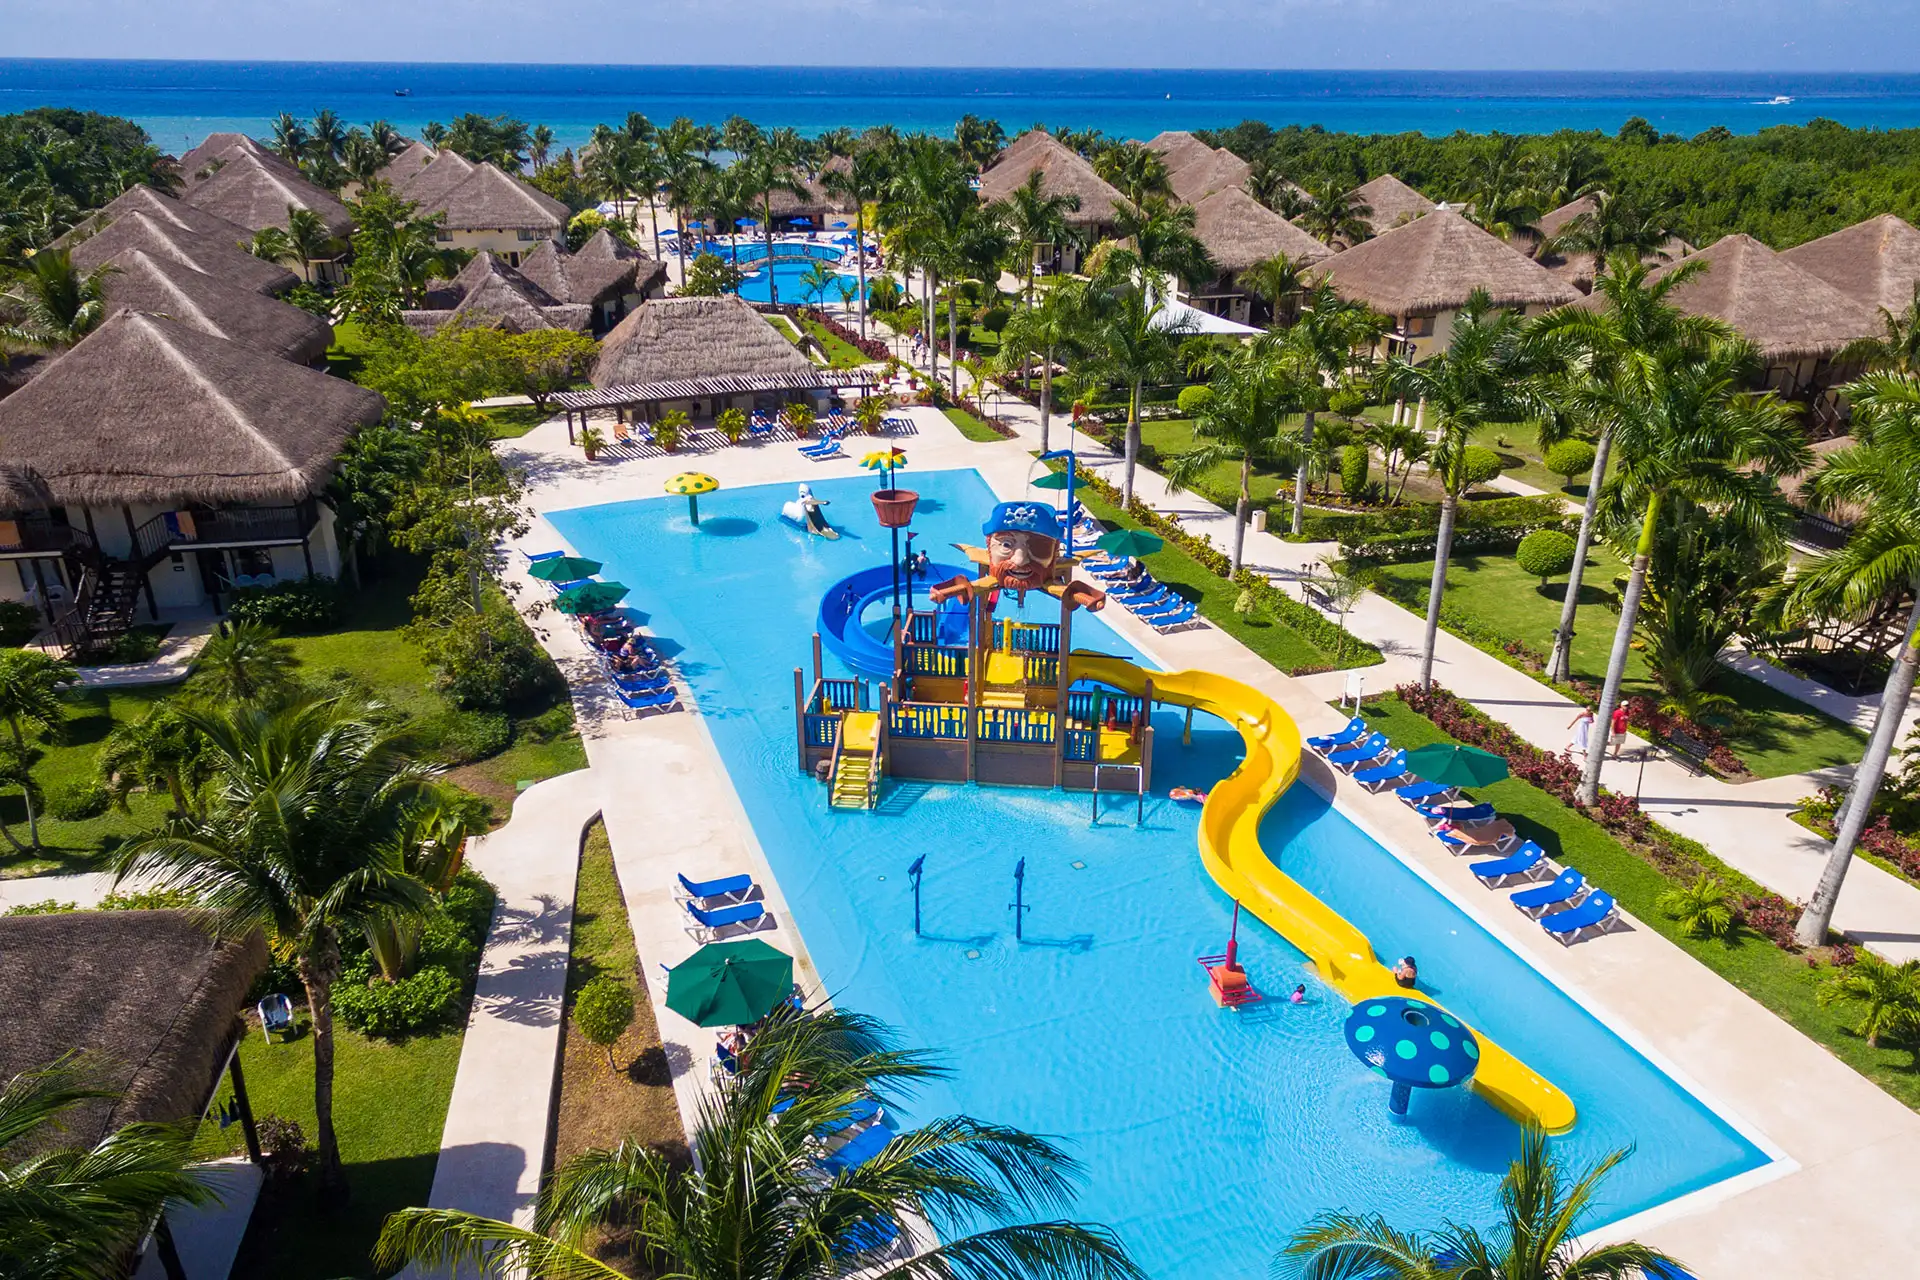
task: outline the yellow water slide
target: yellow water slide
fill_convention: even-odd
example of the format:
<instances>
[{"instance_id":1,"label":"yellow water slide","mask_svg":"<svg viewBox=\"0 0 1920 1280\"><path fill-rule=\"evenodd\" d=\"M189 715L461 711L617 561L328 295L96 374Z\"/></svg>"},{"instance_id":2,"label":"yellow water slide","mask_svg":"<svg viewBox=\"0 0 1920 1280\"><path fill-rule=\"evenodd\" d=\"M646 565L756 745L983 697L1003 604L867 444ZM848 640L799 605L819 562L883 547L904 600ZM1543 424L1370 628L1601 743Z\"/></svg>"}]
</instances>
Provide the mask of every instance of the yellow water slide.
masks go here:
<instances>
[{"instance_id":1,"label":"yellow water slide","mask_svg":"<svg viewBox=\"0 0 1920 1280\"><path fill-rule=\"evenodd\" d=\"M1303 742L1295 723L1271 698L1253 688L1218 674L1198 671L1150 672L1118 658L1075 654L1070 657L1070 678L1094 680L1139 696L1151 679L1155 701L1207 711L1237 728L1245 743L1245 758L1238 770L1212 788L1203 807L1198 838L1203 864L1219 886L1311 958L1321 976L1352 1002L1388 994L1427 1000L1421 992L1401 989L1360 931L1281 870L1262 850L1257 832L1263 816L1297 778ZM1482 1054L1472 1084L1494 1105L1517 1121L1534 1120L1552 1133L1571 1128L1577 1115L1569 1096L1475 1028Z\"/></svg>"}]
</instances>

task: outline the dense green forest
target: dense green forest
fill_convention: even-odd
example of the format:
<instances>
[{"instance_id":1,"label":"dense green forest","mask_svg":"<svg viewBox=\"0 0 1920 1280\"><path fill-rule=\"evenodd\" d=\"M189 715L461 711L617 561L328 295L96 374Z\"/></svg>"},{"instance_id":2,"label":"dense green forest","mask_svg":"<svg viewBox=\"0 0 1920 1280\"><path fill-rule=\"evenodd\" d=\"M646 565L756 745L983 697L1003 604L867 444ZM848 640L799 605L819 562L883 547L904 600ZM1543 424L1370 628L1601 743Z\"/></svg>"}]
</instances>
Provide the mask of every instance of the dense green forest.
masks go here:
<instances>
[{"instance_id":1,"label":"dense green forest","mask_svg":"<svg viewBox=\"0 0 1920 1280\"><path fill-rule=\"evenodd\" d=\"M1327 176L1359 181L1390 172L1435 200L1470 201L1514 171L1535 177L1543 212L1592 184L1633 197L1644 206L1664 209L1671 227L1696 246L1743 231L1780 250L1885 212L1920 221L1920 130L1851 129L1825 119L1738 136L1719 126L1691 138L1660 134L1638 117L1613 136L1568 131L1522 137L1457 133L1441 137L1336 133L1312 126L1275 129L1256 121L1198 135L1211 144L1228 148L1262 170L1316 190Z\"/></svg>"},{"instance_id":2,"label":"dense green forest","mask_svg":"<svg viewBox=\"0 0 1920 1280\"><path fill-rule=\"evenodd\" d=\"M144 181L170 191L176 185L165 157L142 128L123 118L59 108L42 108L0 117L0 260L15 260L24 249L35 248L58 236L89 210L99 207L133 184Z\"/></svg>"}]
</instances>

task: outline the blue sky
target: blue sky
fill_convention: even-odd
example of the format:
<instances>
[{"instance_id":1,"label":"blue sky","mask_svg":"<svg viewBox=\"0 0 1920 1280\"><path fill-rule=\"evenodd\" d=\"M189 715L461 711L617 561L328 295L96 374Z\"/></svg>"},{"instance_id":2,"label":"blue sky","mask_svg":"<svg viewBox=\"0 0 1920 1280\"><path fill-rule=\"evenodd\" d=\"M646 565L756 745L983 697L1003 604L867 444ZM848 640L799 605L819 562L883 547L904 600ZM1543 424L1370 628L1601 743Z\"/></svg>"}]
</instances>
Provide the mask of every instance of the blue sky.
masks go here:
<instances>
[{"instance_id":1,"label":"blue sky","mask_svg":"<svg viewBox=\"0 0 1920 1280\"><path fill-rule=\"evenodd\" d=\"M521 0L52 0L5 0L5 53L11 56L764 64L1114 66L1287 68L1911 70L1920 64L1920 31L1913 0L695 0L568 0L529 6Z\"/></svg>"}]
</instances>

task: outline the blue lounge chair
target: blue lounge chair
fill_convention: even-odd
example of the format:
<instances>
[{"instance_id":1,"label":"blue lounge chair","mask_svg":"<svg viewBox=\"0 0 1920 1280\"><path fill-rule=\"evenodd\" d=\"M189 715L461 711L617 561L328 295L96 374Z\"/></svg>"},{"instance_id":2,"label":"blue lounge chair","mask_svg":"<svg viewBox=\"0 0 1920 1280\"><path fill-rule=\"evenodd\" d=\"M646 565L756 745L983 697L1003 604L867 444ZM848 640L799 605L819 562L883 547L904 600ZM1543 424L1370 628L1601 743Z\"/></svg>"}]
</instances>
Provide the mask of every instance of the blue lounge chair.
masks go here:
<instances>
[{"instance_id":1,"label":"blue lounge chair","mask_svg":"<svg viewBox=\"0 0 1920 1280\"><path fill-rule=\"evenodd\" d=\"M1356 716L1350 720L1345 728L1332 734L1314 736L1307 739L1307 745L1317 753L1324 755L1331 751L1346 747L1363 738L1368 731L1364 720Z\"/></svg>"},{"instance_id":2,"label":"blue lounge chair","mask_svg":"<svg viewBox=\"0 0 1920 1280\"><path fill-rule=\"evenodd\" d=\"M269 1044L273 1044L273 1034L277 1031L290 1038L294 1029L292 1001L285 994L275 993L258 1002L257 1011L261 1020L263 1035Z\"/></svg>"},{"instance_id":3,"label":"blue lounge chair","mask_svg":"<svg viewBox=\"0 0 1920 1280\"><path fill-rule=\"evenodd\" d=\"M1423 808L1428 801L1443 801L1453 799L1458 793L1458 787L1426 781L1420 781L1394 789L1395 796L1417 809Z\"/></svg>"},{"instance_id":4,"label":"blue lounge chair","mask_svg":"<svg viewBox=\"0 0 1920 1280\"><path fill-rule=\"evenodd\" d=\"M1490 887L1495 887L1508 878L1527 875L1546 860L1546 853L1536 842L1528 841L1512 854L1502 858L1472 864L1469 869L1473 874Z\"/></svg>"},{"instance_id":5,"label":"blue lounge chair","mask_svg":"<svg viewBox=\"0 0 1920 1280\"><path fill-rule=\"evenodd\" d=\"M1327 757L1328 763L1347 770L1371 764L1392 749L1389 739L1383 733L1373 732L1363 741L1355 746L1330 753Z\"/></svg>"},{"instance_id":6,"label":"blue lounge chair","mask_svg":"<svg viewBox=\"0 0 1920 1280\"><path fill-rule=\"evenodd\" d=\"M882 1105L868 1097L857 1100L834 1118L815 1128L815 1135L823 1138L868 1121L880 1121L882 1117Z\"/></svg>"},{"instance_id":7,"label":"blue lounge chair","mask_svg":"<svg viewBox=\"0 0 1920 1280\"><path fill-rule=\"evenodd\" d=\"M1132 609L1167 598L1172 594L1166 586L1152 579L1150 575L1143 575L1139 582L1127 587L1117 589L1109 593L1111 598L1117 600Z\"/></svg>"},{"instance_id":8,"label":"blue lounge chair","mask_svg":"<svg viewBox=\"0 0 1920 1280\"><path fill-rule=\"evenodd\" d=\"M891 1246L899 1239L901 1232L898 1222L889 1216L869 1222L858 1223L844 1234L834 1247L834 1253L845 1259L878 1252Z\"/></svg>"},{"instance_id":9,"label":"blue lounge chair","mask_svg":"<svg viewBox=\"0 0 1920 1280\"><path fill-rule=\"evenodd\" d=\"M1591 928L1604 932L1615 913L1615 904L1610 895L1602 890L1596 890L1578 904L1568 909L1548 914L1540 918L1539 922L1547 933L1568 946L1582 933Z\"/></svg>"},{"instance_id":10,"label":"blue lounge chair","mask_svg":"<svg viewBox=\"0 0 1920 1280\"><path fill-rule=\"evenodd\" d=\"M1167 599L1163 607L1140 607L1134 611L1144 621L1152 622L1159 616L1186 610L1192 607L1193 603L1169 591Z\"/></svg>"},{"instance_id":11,"label":"blue lounge chair","mask_svg":"<svg viewBox=\"0 0 1920 1280\"><path fill-rule=\"evenodd\" d=\"M1582 873L1569 867L1550 883L1521 891L1511 895L1511 903L1524 913L1536 917L1550 908L1575 901L1587 888Z\"/></svg>"},{"instance_id":12,"label":"blue lounge chair","mask_svg":"<svg viewBox=\"0 0 1920 1280\"><path fill-rule=\"evenodd\" d=\"M1184 626L1196 621L1198 616L1197 606L1189 603L1170 613L1154 615L1145 619L1156 631L1164 633L1177 627Z\"/></svg>"},{"instance_id":13,"label":"blue lounge chair","mask_svg":"<svg viewBox=\"0 0 1920 1280\"><path fill-rule=\"evenodd\" d=\"M1156 585L1155 592L1143 596L1123 597L1110 597L1117 599L1128 611L1138 615L1148 615L1158 612L1167 612L1181 604L1180 598L1165 587Z\"/></svg>"},{"instance_id":14,"label":"blue lounge chair","mask_svg":"<svg viewBox=\"0 0 1920 1280\"><path fill-rule=\"evenodd\" d=\"M616 686L616 690L625 706L637 710L670 710L679 704L679 694L671 688L659 693L637 694Z\"/></svg>"},{"instance_id":15,"label":"blue lounge chair","mask_svg":"<svg viewBox=\"0 0 1920 1280\"><path fill-rule=\"evenodd\" d=\"M522 554L529 563L536 563L540 561L561 557L565 553L560 550L545 551L537 553L527 552L523 550Z\"/></svg>"},{"instance_id":16,"label":"blue lounge chair","mask_svg":"<svg viewBox=\"0 0 1920 1280\"><path fill-rule=\"evenodd\" d=\"M876 1123L854 1135L851 1139L820 1160L819 1167L828 1173L836 1175L859 1167L880 1153L897 1134L885 1125Z\"/></svg>"},{"instance_id":17,"label":"blue lounge chair","mask_svg":"<svg viewBox=\"0 0 1920 1280\"><path fill-rule=\"evenodd\" d=\"M768 920L763 903L756 901L708 910L686 900L683 905L697 927L689 930L697 935L705 935L702 940L712 940L720 931L744 925L743 932L755 932L763 920Z\"/></svg>"},{"instance_id":18,"label":"blue lounge chair","mask_svg":"<svg viewBox=\"0 0 1920 1280\"><path fill-rule=\"evenodd\" d=\"M1373 791L1377 791L1409 775L1406 765L1406 751L1399 750L1383 764L1357 770L1352 775L1355 781Z\"/></svg>"},{"instance_id":19,"label":"blue lounge chair","mask_svg":"<svg viewBox=\"0 0 1920 1280\"><path fill-rule=\"evenodd\" d=\"M677 874L678 882L689 898L704 903L717 899L743 897L754 888L753 876L747 874L734 875L701 882L693 882L682 874Z\"/></svg>"},{"instance_id":20,"label":"blue lounge chair","mask_svg":"<svg viewBox=\"0 0 1920 1280\"><path fill-rule=\"evenodd\" d=\"M715 1048L714 1073L715 1077L737 1075L740 1068L738 1056L723 1042L718 1042Z\"/></svg>"},{"instance_id":21,"label":"blue lounge chair","mask_svg":"<svg viewBox=\"0 0 1920 1280\"><path fill-rule=\"evenodd\" d=\"M1490 802L1482 802L1477 804L1465 805L1454 804L1445 805L1416 806L1416 810L1431 823L1448 822L1455 826L1470 826L1492 821L1497 817L1496 807Z\"/></svg>"}]
</instances>

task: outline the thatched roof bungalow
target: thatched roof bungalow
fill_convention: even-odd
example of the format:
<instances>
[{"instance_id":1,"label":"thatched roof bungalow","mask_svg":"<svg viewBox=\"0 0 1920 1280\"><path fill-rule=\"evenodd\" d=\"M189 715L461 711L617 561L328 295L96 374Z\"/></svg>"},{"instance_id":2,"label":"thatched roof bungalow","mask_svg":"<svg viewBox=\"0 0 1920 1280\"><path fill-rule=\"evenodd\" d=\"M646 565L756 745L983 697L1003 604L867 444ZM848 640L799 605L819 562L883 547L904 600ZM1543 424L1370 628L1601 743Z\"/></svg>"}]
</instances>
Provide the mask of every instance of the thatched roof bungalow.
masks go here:
<instances>
[{"instance_id":1,"label":"thatched roof bungalow","mask_svg":"<svg viewBox=\"0 0 1920 1280\"><path fill-rule=\"evenodd\" d=\"M402 321L417 332L428 335L451 323L498 328L513 334L553 328L585 332L592 321L594 309L588 304L564 303L488 251L478 253L444 289L435 291L432 300L446 305L402 312Z\"/></svg>"},{"instance_id":2,"label":"thatched roof bungalow","mask_svg":"<svg viewBox=\"0 0 1920 1280\"><path fill-rule=\"evenodd\" d=\"M280 293L298 284L298 277L280 265L254 256L223 239L192 232L138 210L119 216L102 230L71 248L71 261L83 271L90 271L128 249L138 249L211 275L237 287L261 293Z\"/></svg>"},{"instance_id":3,"label":"thatched roof bungalow","mask_svg":"<svg viewBox=\"0 0 1920 1280\"><path fill-rule=\"evenodd\" d=\"M1364 217L1375 237L1434 211L1439 206L1392 174L1384 174L1354 189L1350 194L1370 210Z\"/></svg>"},{"instance_id":4,"label":"thatched roof bungalow","mask_svg":"<svg viewBox=\"0 0 1920 1280\"><path fill-rule=\"evenodd\" d=\"M1212 158L1217 151L1188 131L1164 131L1144 144L1158 155L1170 175L1192 164Z\"/></svg>"},{"instance_id":5,"label":"thatched roof bungalow","mask_svg":"<svg viewBox=\"0 0 1920 1280\"><path fill-rule=\"evenodd\" d=\"M143 184L138 184L129 188L86 218L53 243L58 247L71 247L104 229L120 216L136 212L145 214L162 224L238 247L244 246L251 238L250 230Z\"/></svg>"},{"instance_id":6,"label":"thatched roof bungalow","mask_svg":"<svg viewBox=\"0 0 1920 1280\"><path fill-rule=\"evenodd\" d=\"M190 184L181 194L184 202L254 232L270 227L287 230L291 209L305 209L317 214L332 236L343 239L352 232L352 216L335 196L282 166L272 166L254 154L236 151L224 166L204 180Z\"/></svg>"},{"instance_id":7,"label":"thatched roof bungalow","mask_svg":"<svg viewBox=\"0 0 1920 1280\"><path fill-rule=\"evenodd\" d=\"M1254 199L1237 185L1208 195L1195 206L1195 232L1221 273L1214 281L1200 283L1189 289L1189 301L1207 312L1247 324L1265 324L1271 317L1271 304L1242 287L1237 276L1247 268L1282 254L1298 262L1315 263L1328 259L1333 251Z\"/></svg>"},{"instance_id":8,"label":"thatched roof bungalow","mask_svg":"<svg viewBox=\"0 0 1920 1280\"><path fill-rule=\"evenodd\" d=\"M597 332L610 328L644 300L663 295L666 281L666 265L619 242L603 226L571 254L556 240L546 241L523 259L518 269L521 276L559 302L585 305L594 308L593 326Z\"/></svg>"},{"instance_id":9,"label":"thatched roof bungalow","mask_svg":"<svg viewBox=\"0 0 1920 1280\"><path fill-rule=\"evenodd\" d=\"M1077 196L1080 207L1067 215L1067 221L1092 240L1111 233L1121 211L1129 206L1124 196L1098 175L1089 162L1042 130L1032 130L1015 140L992 166L981 173L979 197L986 204L1005 199L1037 173L1048 194ZM1066 246L1044 246L1040 251L1045 269L1069 272L1077 267L1078 255Z\"/></svg>"},{"instance_id":10,"label":"thatched roof bungalow","mask_svg":"<svg viewBox=\"0 0 1920 1280\"><path fill-rule=\"evenodd\" d=\"M251 136L236 132L217 132L208 135L201 143L179 158L178 167L183 180L189 186L209 178L238 156L248 156L259 160L288 174L298 175L297 167Z\"/></svg>"},{"instance_id":11,"label":"thatched roof bungalow","mask_svg":"<svg viewBox=\"0 0 1920 1280\"><path fill-rule=\"evenodd\" d=\"M385 181L397 190L401 190L440 154L426 142L415 139L408 141L400 151L392 155L384 166L374 175L378 180Z\"/></svg>"},{"instance_id":12,"label":"thatched roof bungalow","mask_svg":"<svg viewBox=\"0 0 1920 1280\"><path fill-rule=\"evenodd\" d=\"M268 296L238 287L179 263L133 247L107 260L114 273L106 280L105 293L110 307L161 315L254 350L309 366L323 366L333 333L330 325L310 312Z\"/></svg>"},{"instance_id":13,"label":"thatched roof bungalow","mask_svg":"<svg viewBox=\"0 0 1920 1280\"><path fill-rule=\"evenodd\" d=\"M1850 298L1899 318L1913 305L1920 287L1920 230L1893 214L1884 214L1781 252L1779 258L1818 278Z\"/></svg>"},{"instance_id":14,"label":"thatched roof bungalow","mask_svg":"<svg viewBox=\"0 0 1920 1280\"><path fill-rule=\"evenodd\" d=\"M561 238L572 213L566 205L489 163L475 164L444 149L400 191L417 204L422 215L441 214L441 242L449 247L496 253L515 266L542 241Z\"/></svg>"},{"instance_id":15,"label":"thatched roof bungalow","mask_svg":"<svg viewBox=\"0 0 1920 1280\"><path fill-rule=\"evenodd\" d=\"M1243 188L1251 170L1247 162L1231 152L1222 149L1184 166L1170 174L1169 183L1176 198L1187 204L1197 204L1216 192Z\"/></svg>"},{"instance_id":16,"label":"thatched roof bungalow","mask_svg":"<svg viewBox=\"0 0 1920 1280\"><path fill-rule=\"evenodd\" d=\"M1595 195L1586 195L1575 199L1541 216L1535 224L1533 234L1517 234L1514 243L1556 276L1583 292L1591 292L1595 265L1591 255L1544 252L1552 238L1563 233L1576 218L1592 215L1599 207ZM1694 252L1693 246L1677 236L1670 236L1657 254L1649 255L1645 260L1651 264L1676 261Z\"/></svg>"},{"instance_id":17,"label":"thatched roof bungalow","mask_svg":"<svg viewBox=\"0 0 1920 1280\"><path fill-rule=\"evenodd\" d=\"M1416 360L1446 348L1454 316L1476 290L1486 290L1494 304L1532 314L1580 300L1581 294L1514 248L1453 212L1436 210L1335 255L1319 267L1342 297L1364 303L1396 322L1387 347Z\"/></svg>"},{"instance_id":18,"label":"thatched roof bungalow","mask_svg":"<svg viewBox=\"0 0 1920 1280\"><path fill-rule=\"evenodd\" d=\"M423 164L402 164L396 159L378 172L402 195L415 202L430 203L441 199L471 175L476 166L457 152L443 149L436 152Z\"/></svg>"},{"instance_id":19,"label":"thatched roof bungalow","mask_svg":"<svg viewBox=\"0 0 1920 1280\"><path fill-rule=\"evenodd\" d=\"M238 1018L250 986L267 965L267 948L258 933L223 941L210 936L184 911L90 911L0 918L0 999L10 1011L0 1022L0 1080L45 1067L75 1050L87 1056L111 1097L90 1100L63 1114L63 1139L89 1147L127 1123L193 1120L206 1111L242 1026Z\"/></svg>"},{"instance_id":20,"label":"thatched roof bungalow","mask_svg":"<svg viewBox=\"0 0 1920 1280\"><path fill-rule=\"evenodd\" d=\"M20 597L48 601L62 582L70 592L82 569L125 582L129 625L133 587L145 594L151 616L168 607L200 608L244 578L272 580L341 571L330 512L316 502L346 441L359 428L379 420L386 406L379 395L351 383L206 333L187 322L123 310L0 403L0 458L34 477L38 503L9 511L0 532L0 558L17 561Z\"/></svg>"}]
</instances>

